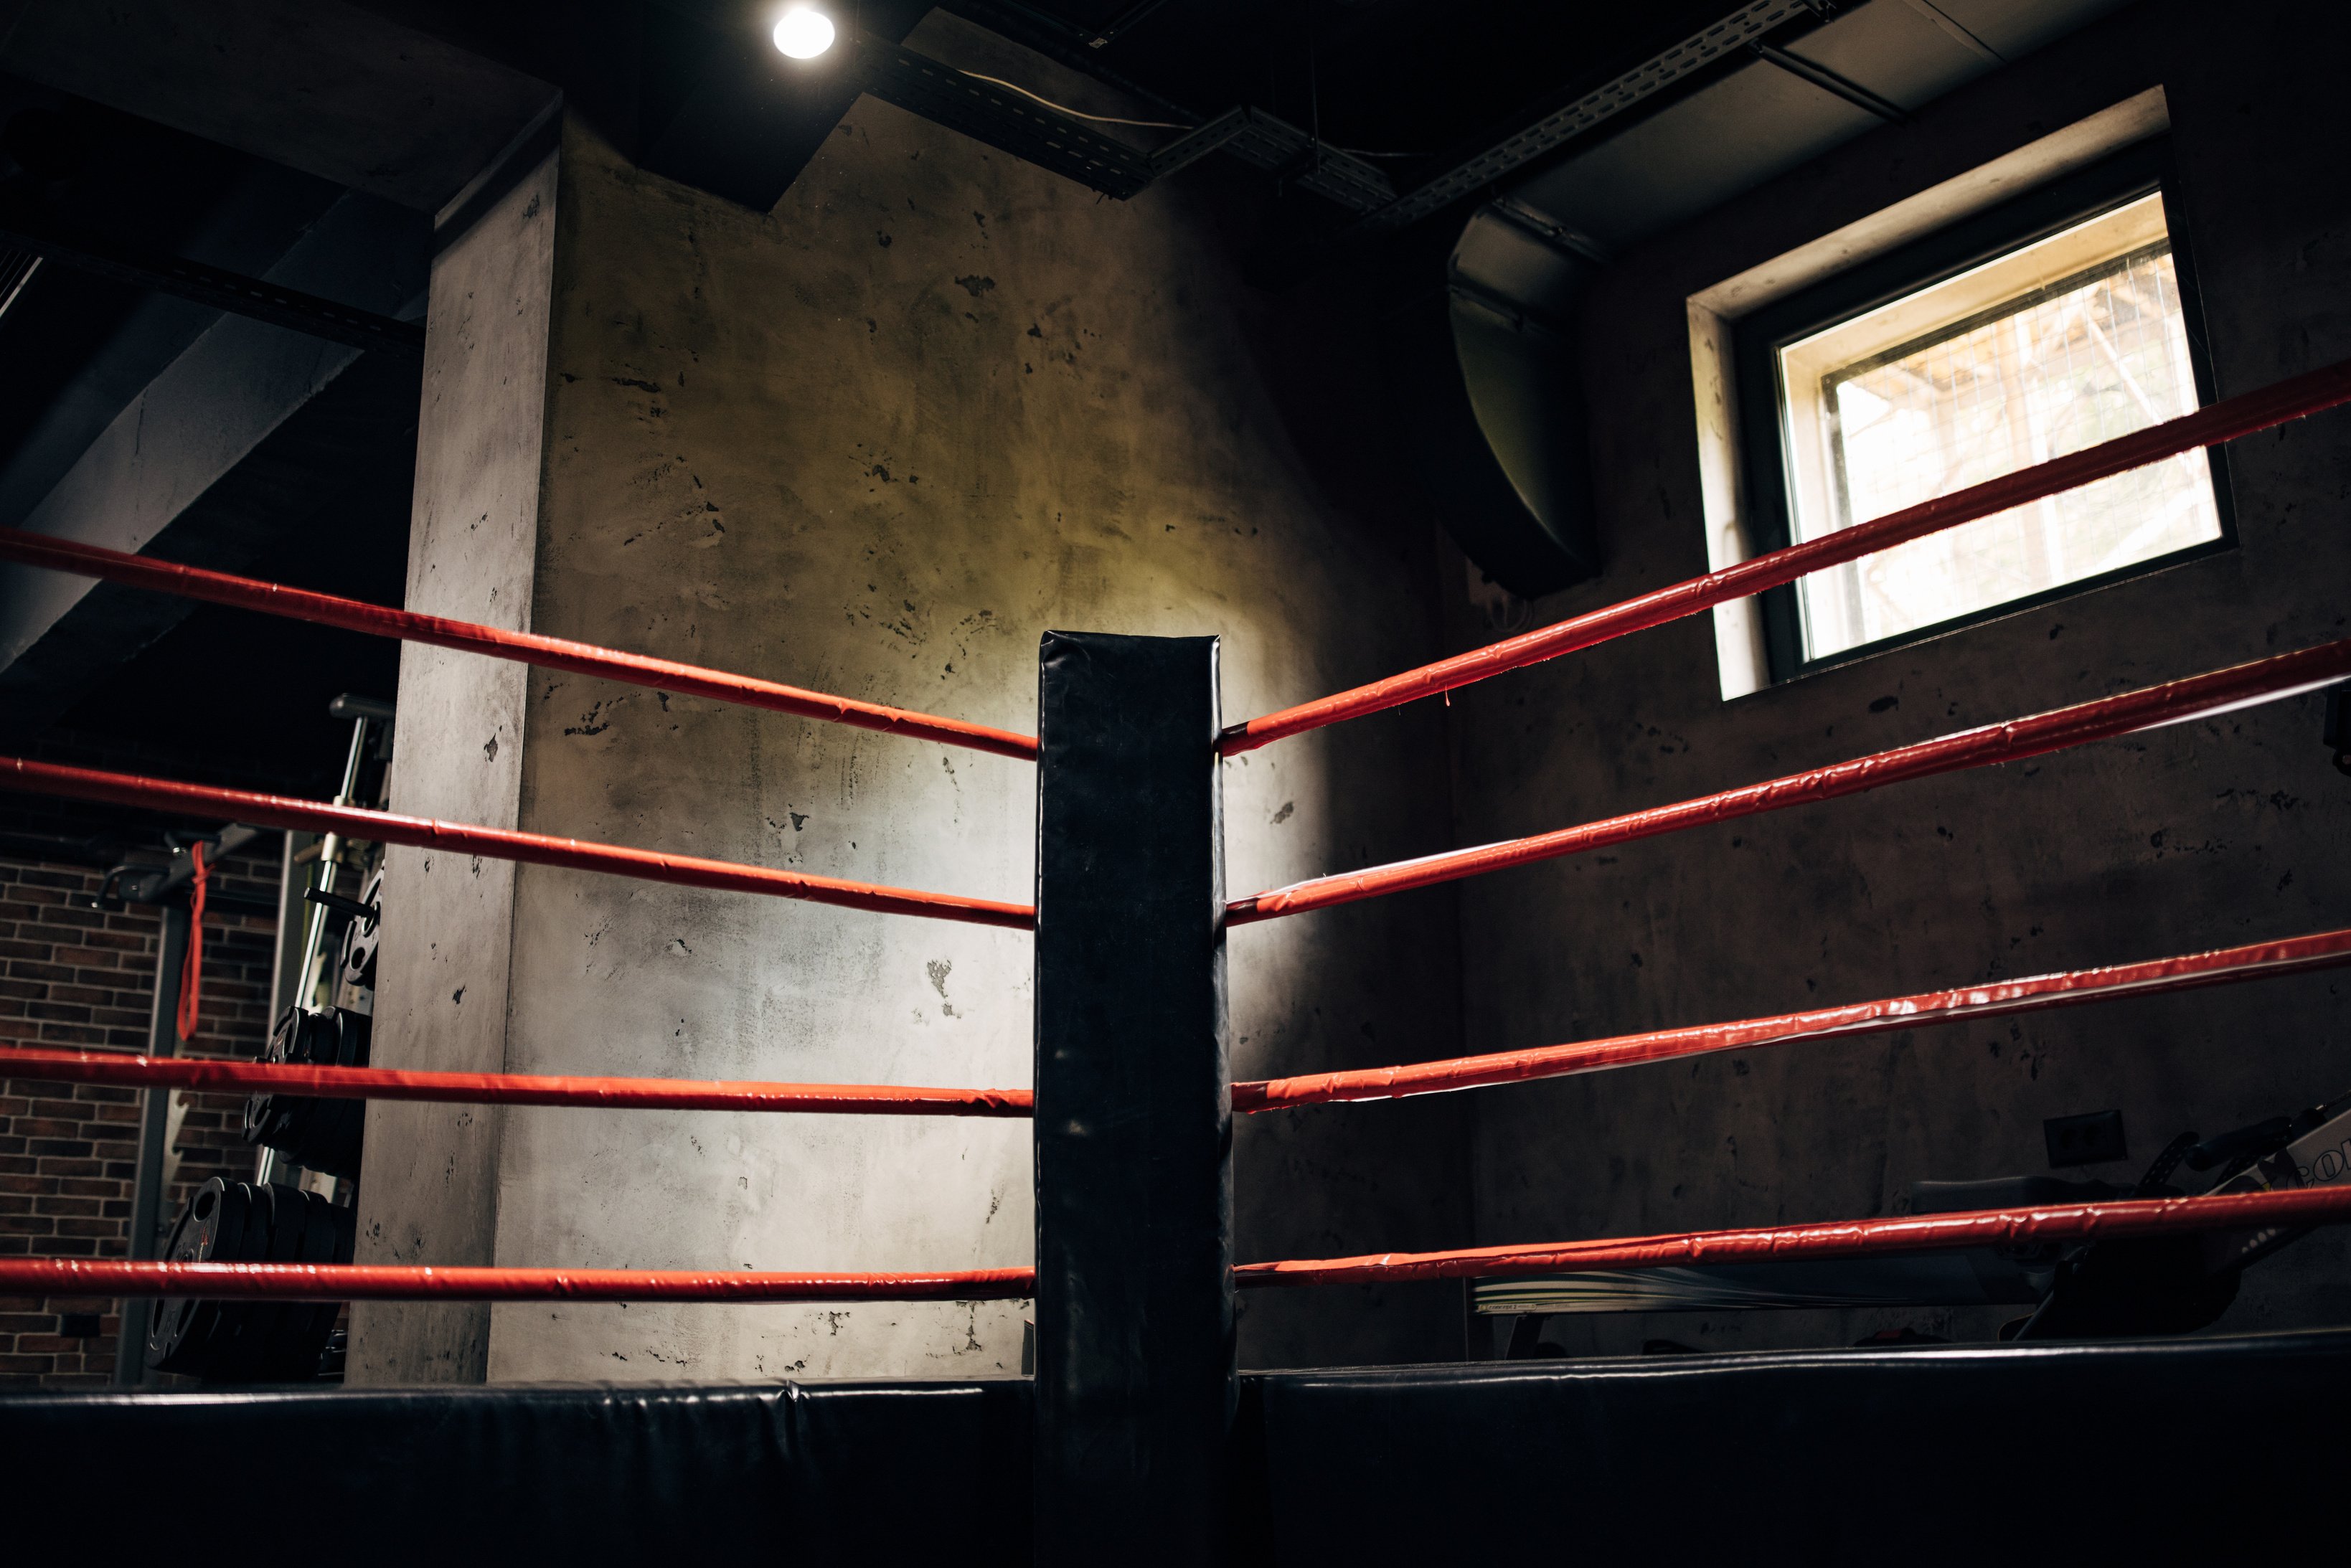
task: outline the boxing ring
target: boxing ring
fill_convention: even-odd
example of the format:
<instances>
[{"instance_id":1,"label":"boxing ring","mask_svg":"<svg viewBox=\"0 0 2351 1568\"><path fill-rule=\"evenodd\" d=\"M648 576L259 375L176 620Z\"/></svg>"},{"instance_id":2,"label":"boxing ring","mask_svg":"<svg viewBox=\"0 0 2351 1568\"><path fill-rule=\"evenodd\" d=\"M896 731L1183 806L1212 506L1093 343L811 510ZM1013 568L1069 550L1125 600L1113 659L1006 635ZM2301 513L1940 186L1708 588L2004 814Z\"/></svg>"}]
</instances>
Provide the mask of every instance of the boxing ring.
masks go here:
<instances>
[{"instance_id":1,"label":"boxing ring","mask_svg":"<svg viewBox=\"0 0 2351 1568\"><path fill-rule=\"evenodd\" d=\"M1750 1426L1743 1478L1722 1492L1750 1517L1820 1490L1820 1467L1874 1459L1854 1424L1939 1411L1936 1452L1997 1429L2014 1401L2098 1397L2124 1417L2154 1421L2186 1398L2333 1409L2351 1388L2351 1348L2327 1333L2266 1341L1688 1358L1672 1367L1496 1365L1240 1376L1234 1357L1237 1291L1907 1253L2351 1222L2351 1185L1355 1257L1238 1261L1232 1254L1231 1117L1282 1109L1495 1087L1734 1049L1787 1046L2262 979L2351 964L2351 928L2272 936L2247 945L1792 1013L1357 1071L1233 1082L1222 966L1246 925L2195 720L2351 680L2347 638L1625 815L1229 898L1224 885L1219 759L1594 646L2039 497L2351 402L2348 362L1860 525L1353 690L1228 727L1219 713L1215 639L1047 633L1035 737L609 649L387 608L5 529L0 559L363 632L1035 762L1040 833L1033 904L918 890L17 758L0 758L0 788L827 905L862 914L979 924L1035 933L1035 1081L1024 1089L466 1073L0 1050L6 1076L143 1088L590 1108L1029 1118L1037 1154L1035 1268L837 1273L0 1258L0 1293L329 1302L366 1300L766 1302L1034 1300L1034 1383L790 1385L726 1392L490 1390L17 1397L0 1402L0 1452L24 1474L52 1475L60 1441L178 1441L172 1434L321 1429L387 1456L410 1427L455 1422L464 1453L535 1475L560 1450L572 1469L543 1479L549 1531L606 1517L627 1473L664 1477L648 1506L685 1511L722 1535L784 1497L810 1540L856 1546L860 1508L884 1512L921 1467L986 1450L988 1482L939 1481L938 1508L1018 1513L965 1540L975 1561L1201 1561L1553 1542L1515 1492L1481 1537L1475 1512L1531 1473L1497 1428L1540 1436L1585 1469L1561 1494L1604 1511L1613 1498L1667 1495L1635 1460L1688 1419ZM1577 1538L1591 1551L1643 1535L1615 1517ZM468 1502L483 1540L507 1540L515 1519ZM1884 1503L1852 1507L1834 1529L1857 1531ZM608 1519L592 1542L617 1542L635 1525ZM718 1496L716 1477L768 1500Z\"/></svg>"}]
</instances>

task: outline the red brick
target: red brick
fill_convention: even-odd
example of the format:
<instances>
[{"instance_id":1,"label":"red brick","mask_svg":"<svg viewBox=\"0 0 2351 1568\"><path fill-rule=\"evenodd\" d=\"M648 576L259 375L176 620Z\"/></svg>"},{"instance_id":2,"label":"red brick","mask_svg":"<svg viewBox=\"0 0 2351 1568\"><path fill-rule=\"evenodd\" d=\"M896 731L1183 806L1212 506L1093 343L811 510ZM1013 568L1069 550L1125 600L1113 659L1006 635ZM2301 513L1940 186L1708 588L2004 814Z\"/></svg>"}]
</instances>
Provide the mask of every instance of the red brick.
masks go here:
<instances>
[{"instance_id":1,"label":"red brick","mask_svg":"<svg viewBox=\"0 0 2351 1568\"><path fill-rule=\"evenodd\" d=\"M61 965L69 964L81 967L87 971L97 971L98 978L92 983L109 987L120 977L111 972L120 968L122 956L115 950L77 940L74 944L60 943L54 951L51 962Z\"/></svg>"},{"instance_id":2,"label":"red brick","mask_svg":"<svg viewBox=\"0 0 2351 1568\"><path fill-rule=\"evenodd\" d=\"M114 954L137 953L149 949L152 946L150 939L135 933L107 929L89 929L79 933L76 939L82 947L89 949L103 949Z\"/></svg>"}]
</instances>

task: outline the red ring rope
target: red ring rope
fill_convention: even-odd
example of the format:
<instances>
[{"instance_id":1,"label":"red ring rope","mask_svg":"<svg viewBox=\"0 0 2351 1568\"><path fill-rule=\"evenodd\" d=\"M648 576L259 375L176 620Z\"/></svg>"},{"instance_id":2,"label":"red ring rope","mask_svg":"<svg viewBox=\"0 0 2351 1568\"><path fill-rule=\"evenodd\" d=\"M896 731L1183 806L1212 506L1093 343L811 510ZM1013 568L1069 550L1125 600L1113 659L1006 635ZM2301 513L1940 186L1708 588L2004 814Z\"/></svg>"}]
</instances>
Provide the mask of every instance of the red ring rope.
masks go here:
<instances>
[{"instance_id":1,"label":"red ring rope","mask_svg":"<svg viewBox=\"0 0 2351 1568\"><path fill-rule=\"evenodd\" d=\"M833 1273L598 1269L217 1263L75 1259L0 1259L0 1294L22 1296L150 1297L337 1301L361 1300L646 1301L746 1303L781 1302L1025 1300L1034 1297L1035 1271L1028 1268L915 1272Z\"/></svg>"},{"instance_id":2,"label":"red ring rope","mask_svg":"<svg viewBox=\"0 0 2351 1568\"><path fill-rule=\"evenodd\" d=\"M1759 593L1808 574L2199 447L2218 444L2351 402L2351 360L2248 392L2141 431L2007 475L1829 535L1789 547L1474 651L1228 727L1218 739L1219 753L1229 757L1295 735L1440 694Z\"/></svg>"},{"instance_id":3,"label":"red ring rope","mask_svg":"<svg viewBox=\"0 0 2351 1568\"><path fill-rule=\"evenodd\" d=\"M1544 1244L1249 1264L1235 1269L1235 1283L1241 1288L1445 1280L1770 1260L1844 1259L1907 1252L2113 1239L2204 1230L2303 1226L2351 1220L2351 1184L2280 1191L2059 1206Z\"/></svg>"},{"instance_id":4,"label":"red ring rope","mask_svg":"<svg viewBox=\"0 0 2351 1568\"><path fill-rule=\"evenodd\" d=\"M9 528L0 528L0 559L364 633L482 654L862 728L923 738L1018 758L1035 759L1038 742L1027 735L798 688L787 685L571 641L386 607Z\"/></svg>"},{"instance_id":5,"label":"red ring rope","mask_svg":"<svg viewBox=\"0 0 2351 1568\"><path fill-rule=\"evenodd\" d=\"M1032 906L864 883L787 871L512 831L408 817L371 810L0 757L0 789L211 816L263 826L331 831L364 841L407 845L495 859L600 872L681 885L755 893L852 908L1026 930L1035 925Z\"/></svg>"},{"instance_id":6,"label":"red ring rope","mask_svg":"<svg viewBox=\"0 0 2351 1568\"><path fill-rule=\"evenodd\" d=\"M2312 1225L2351 1220L2351 1185L2221 1196L2062 1206L1575 1242L1249 1264L1233 1270L1238 1288L1404 1281L1774 1260L1848 1258L1988 1246L2028 1246L2218 1229ZM295 1300L638 1301L760 1302L856 1300L1026 1300L1034 1294L1034 1270L1016 1269L910 1273L785 1273L529 1268L191 1263L76 1259L0 1259L0 1292L25 1295L152 1296Z\"/></svg>"},{"instance_id":7,"label":"red ring rope","mask_svg":"<svg viewBox=\"0 0 2351 1568\"><path fill-rule=\"evenodd\" d=\"M1946 1023L2286 975L2351 963L2351 927L2281 940L2133 964L2052 974L1727 1023L1677 1028L1519 1051L1413 1064L1234 1083L1231 1110L1246 1113L1311 1104L1380 1100L1552 1078L1731 1050L1888 1033Z\"/></svg>"},{"instance_id":8,"label":"red ring rope","mask_svg":"<svg viewBox=\"0 0 2351 1568\"><path fill-rule=\"evenodd\" d=\"M180 1089L214 1092L281 1092L341 1098L627 1109L1025 1117L1033 1114L1032 1091L596 1076L476 1073L176 1058L0 1047L0 1078Z\"/></svg>"},{"instance_id":9,"label":"red ring rope","mask_svg":"<svg viewBox=\"0 0 2351 1568\"><path fill-rule=\"evenodd\" d=\"M1530 837L1308 881L1234 902L1228 908L1227 924L1237 925L1415 889L1675 831L1867 791L1887 784L2010 761L2315 689L2351 675L2351 638L2206 674L1974 729L1743 788Z\"/></svg>"}]
</instances>

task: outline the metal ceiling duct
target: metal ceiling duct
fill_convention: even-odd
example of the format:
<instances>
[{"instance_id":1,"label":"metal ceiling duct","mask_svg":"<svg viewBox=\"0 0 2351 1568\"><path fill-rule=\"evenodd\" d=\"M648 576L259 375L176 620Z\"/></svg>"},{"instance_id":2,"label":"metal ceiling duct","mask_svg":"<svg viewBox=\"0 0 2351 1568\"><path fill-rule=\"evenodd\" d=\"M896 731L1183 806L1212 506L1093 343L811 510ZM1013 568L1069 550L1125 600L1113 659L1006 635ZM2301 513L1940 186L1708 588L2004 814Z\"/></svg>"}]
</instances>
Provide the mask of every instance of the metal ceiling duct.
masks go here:
<instances>
[{"instance_id":1,"label":"metal ceiling duct","mask_svg":"<svg viewBox=\"0 0 2351 1568\"><path fill-rule=\"evenodd\" d=\"M1600 565L1575 323L1578 304L1601 259L1590 246L1537 214L1503 201L1478 208L1452 248L1437 286L1410 295L1390 321L1389 391L1412 466L1447 530L1472 561L1492 580L1523 598L1551 592L1596 575Z\"/></svg>"}]
</instances>

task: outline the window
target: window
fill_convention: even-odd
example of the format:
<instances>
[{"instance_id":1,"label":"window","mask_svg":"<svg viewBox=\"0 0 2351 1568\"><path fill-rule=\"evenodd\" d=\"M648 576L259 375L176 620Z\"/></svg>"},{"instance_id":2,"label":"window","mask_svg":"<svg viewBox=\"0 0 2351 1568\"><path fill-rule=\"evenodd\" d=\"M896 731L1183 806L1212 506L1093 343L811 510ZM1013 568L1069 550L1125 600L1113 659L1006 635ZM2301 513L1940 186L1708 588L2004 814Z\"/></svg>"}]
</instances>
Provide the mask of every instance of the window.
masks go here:
<instances>
[{"instance_id":1,"label":"window","mask_svg":"<svg viewBox=\"0 0 2351 1568\"><path fill-rule=\"evenodd\" d=\"M2116 161L1774 307L1740 324L1737 355L1750 441L1750 489L1770 545L1809 540L2194 411L2206 386L2188 271L2176 251L2152 158L2144 152ZM2226 544L2229 529L2213 457L2198 450L1811 575L1765 599L1766 634L1775 674L1782 677L2001 613Z\"/></svg>"}]
</instances>

